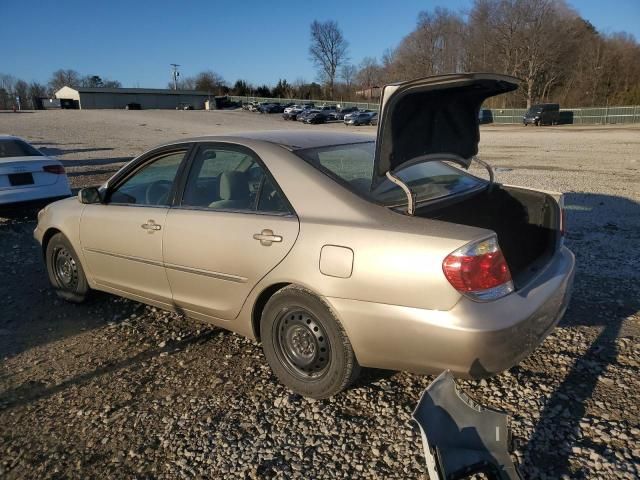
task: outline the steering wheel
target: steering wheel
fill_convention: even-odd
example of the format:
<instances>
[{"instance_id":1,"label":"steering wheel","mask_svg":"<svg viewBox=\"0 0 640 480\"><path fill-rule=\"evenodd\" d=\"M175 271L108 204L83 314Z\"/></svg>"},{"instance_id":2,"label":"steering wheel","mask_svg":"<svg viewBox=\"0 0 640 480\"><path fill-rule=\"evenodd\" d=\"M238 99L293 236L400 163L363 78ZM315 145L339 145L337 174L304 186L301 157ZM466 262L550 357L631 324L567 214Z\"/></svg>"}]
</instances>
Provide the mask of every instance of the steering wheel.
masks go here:
<instances>
[{"instance_id":1,"label":"steering wheel","mask_svg":"<svg viewBox=\"0 0 640 480\"><path fill-rule=\"evenodd\" d=\"M172 182L167 180L159 180L149 184L146 188L145 193L145 200L146 204L151 205L160 205L164 203L167 199L172 187Z\"/></svg>"}]
</instances>

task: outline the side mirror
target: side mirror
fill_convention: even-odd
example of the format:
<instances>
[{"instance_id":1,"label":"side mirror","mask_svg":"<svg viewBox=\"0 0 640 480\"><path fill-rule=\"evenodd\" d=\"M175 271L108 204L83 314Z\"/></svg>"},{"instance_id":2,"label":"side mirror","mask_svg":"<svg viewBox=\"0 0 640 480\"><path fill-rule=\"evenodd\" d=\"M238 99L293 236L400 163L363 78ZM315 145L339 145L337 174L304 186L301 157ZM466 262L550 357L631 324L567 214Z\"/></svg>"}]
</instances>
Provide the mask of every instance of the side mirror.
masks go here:
<instances>
[{"instance_id":1,"label":"side mirror","mask_svg":"<svg viewBox=\"0 0 640 480\"><path fill-rule=\"evenodd\" d=\"M78 200L83 204L93 204L100 203L102 199L101 198L100 193L97 187L87 187L81 189L78 194Z\"/></svg>"}]
</instances>

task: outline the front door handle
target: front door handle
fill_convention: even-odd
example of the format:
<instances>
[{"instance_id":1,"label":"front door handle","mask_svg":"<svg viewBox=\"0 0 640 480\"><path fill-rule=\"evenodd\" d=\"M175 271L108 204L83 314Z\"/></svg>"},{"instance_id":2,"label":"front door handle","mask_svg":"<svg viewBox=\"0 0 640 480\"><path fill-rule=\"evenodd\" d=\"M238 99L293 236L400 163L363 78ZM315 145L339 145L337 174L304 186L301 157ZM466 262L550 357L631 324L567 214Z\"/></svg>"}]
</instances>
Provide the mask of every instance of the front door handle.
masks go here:
<instances>
[{"instance_id":1,"label":"front door handle","mask_svg":"<svg viewBox=\"0 0 640 480\"><path fill-rule=\"evenodd\" d=\"M142 228L148 231L148 233L152 233L155 231L161 230L161 225L154 223L156 222L152 219L148 219L147 223L141 225L141 229Z\"/></svg>"},{"instance_id":2,"label":"front door handle","mask_svg":"<svg viewBox=\"0 0 640 480\"><path fill-rule=\"evenodd\" d=\"M273 231L269 229L265 229L260 233L253 234L253 238L260 241L261 245L266 246L270 246L274 242L282 242L283 236L275 235Z\"/></svg>"}]
</instances>

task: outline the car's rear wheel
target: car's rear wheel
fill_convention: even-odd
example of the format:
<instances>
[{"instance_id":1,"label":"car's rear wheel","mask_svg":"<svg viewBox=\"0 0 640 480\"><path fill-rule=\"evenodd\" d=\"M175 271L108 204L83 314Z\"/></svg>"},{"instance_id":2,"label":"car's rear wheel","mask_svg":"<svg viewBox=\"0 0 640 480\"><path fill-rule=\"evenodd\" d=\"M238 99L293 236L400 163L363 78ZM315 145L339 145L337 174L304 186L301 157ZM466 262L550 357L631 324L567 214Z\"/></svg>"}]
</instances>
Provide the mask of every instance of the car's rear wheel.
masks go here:
<instances>
[{"instance_id":1,"label":"car's rear wheel","mask_svg":"<svg viewBox=\"0 0 640 480\"><path fill-rule=\"evenodd\" d=\"M56 292L59 297L71 302L80 303L86 300L90 290L87 280L79 260L73 248L67 238L61 233L56 233L49 241L46 248L45 258L49 279Z\"/></svg>"},{"instance_id":2,"label":"car's rear wheel","mask_svg":"<svg viewBox=\"0 0 640 480\"><path fill-rule=\"evenodd\" d=\"M360 368L348 338L338 320L330 309L324 302L307 290L296 286L289 286L274 294L264 308L261 320L261 333L264 353L274 373L282 383L295 392L305 396L318 399L330 397L345 389L357 378Z\"/></svg>"}]
</instances>

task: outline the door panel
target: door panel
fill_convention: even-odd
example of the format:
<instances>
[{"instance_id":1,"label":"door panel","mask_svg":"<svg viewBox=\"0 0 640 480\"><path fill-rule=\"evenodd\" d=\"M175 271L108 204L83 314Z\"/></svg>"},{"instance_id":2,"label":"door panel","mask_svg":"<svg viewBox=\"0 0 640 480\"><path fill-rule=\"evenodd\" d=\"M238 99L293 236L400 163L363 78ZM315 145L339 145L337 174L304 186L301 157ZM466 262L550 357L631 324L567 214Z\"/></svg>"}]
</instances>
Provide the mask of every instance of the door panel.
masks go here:
<instances>
[{"instance_id":1,"label":"door panel","mask_svg":"<svg viewBox=\"0 0 640 480\"><path fill-rule=\"evenodd\" d=\"M173 294L174 303L177 307L225 320L231 320L238 314L251 289L284 258L294 244L298 234L298 219L292 216L281 216L252 213L180 209L171 209L167 215L163 252L167 275ZM280 241L269 242L253 236L262 234L264 230L271 230L274 236L282 237Z\"/></svg>"},{"instance_id":2,"label":"door panel","mask_svg":"<svg viewBox=\"0 0 640 480\"><path fill-rule=\"evenodd\" d=\"M80 225L80 239L87 267L94 280L100 284L127 291L134 294L166 303L171 302L171 293L162 262L162 239L165 220L168 209L163 207L154 207L93 204L85 206Z\"/></svg>"},{"instance_id":3,"label":"door panel","mask_svg":"<svg viewBox=\"0 0 640 480\"><path fill-rule=\"evenodd\" d=\"M171 203L177 176L188 152L184 145L153 152L138 165L132 165L136 169L106 193L105 203L86 205L80 223L80 240L87 268L91 276L98 284L117 289L170 306L172 297L163 264L162 247L165 220Z\"/></svg>"}]
</instances>

